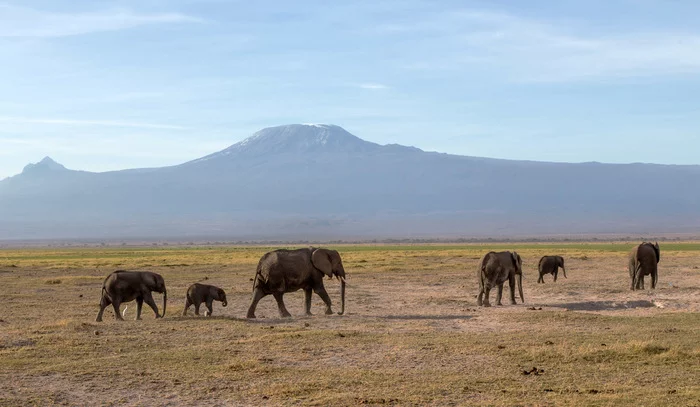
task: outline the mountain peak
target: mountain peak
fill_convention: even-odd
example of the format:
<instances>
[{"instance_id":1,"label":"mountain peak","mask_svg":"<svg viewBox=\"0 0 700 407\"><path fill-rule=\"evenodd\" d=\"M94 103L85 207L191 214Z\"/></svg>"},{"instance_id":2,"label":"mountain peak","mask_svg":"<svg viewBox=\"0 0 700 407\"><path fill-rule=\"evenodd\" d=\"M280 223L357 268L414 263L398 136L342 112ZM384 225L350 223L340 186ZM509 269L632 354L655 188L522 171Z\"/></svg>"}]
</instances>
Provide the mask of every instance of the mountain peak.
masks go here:
<instances>
[{"instance_id":1,"label":"mountain peak","mask_svg":"<svg viewBox=\"0 0 700 407\"><path fill-rule=\"evenodd\" d=\"M338 126L327 124L291 124L287 125L266 128L257 132L250 137L234 145L231 149L257 154L262 154L296 152L317 152L321 151L350 152L366 151L378 145L365 141L355 136Z\"/></svg>"},{"instance_id":2,"label":"mountain peak","mask_svg":"<svg viewBox=\"0 0 700 407\"><path fill-rule=\"evenodd\" d=\"M363 153L381 149L380 145L360 139L339 126L330 124L292 124L265 128L255 133L251 136L221 151L199 159L192 162L202 162L234 155L255 156L286 154L305 154L326 152L337 153Z\"/></svg>"},{"instance_id":3,"label":"mountain peak","mask_svg":"<svg viewBox=\"0 0 700 407\"><path fill-rule=\"evenodd\" d=\"M67 169L62 165L58 163L48 156L47 156L37 163L31 163L25 166L22 173L41 173L57 171L66 171Z\"/></svg>"}]
</instances>

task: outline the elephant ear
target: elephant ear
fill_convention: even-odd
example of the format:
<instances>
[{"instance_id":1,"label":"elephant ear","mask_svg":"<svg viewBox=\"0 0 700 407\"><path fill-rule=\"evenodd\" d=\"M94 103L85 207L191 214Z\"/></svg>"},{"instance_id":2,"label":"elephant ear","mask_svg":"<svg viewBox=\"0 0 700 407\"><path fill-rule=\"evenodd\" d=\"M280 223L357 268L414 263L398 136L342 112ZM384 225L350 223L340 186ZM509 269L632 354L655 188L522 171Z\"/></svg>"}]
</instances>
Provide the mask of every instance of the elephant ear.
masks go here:
<instances>
[{"instance_id":1,"label":"elephant ear","mask_svg":"<svg viewBox=\"0 0 700 407\"><path fill-rule=\"evenodd\" d=\"M314 267L322 272L326 275L330 277L332 276L332 265L330 257L328 251L324 249L315 249L312 253L311 259Z\"/></svg>"},{"instance_id":2,"label":"elephant ear","mask_svg":"<svg viewBox=\"0 0 700 407\"><path fill-rule=\"evenodd\" d=\"M656 255L656 259L657 263L659 262L660 258L660 251L659 247L658 242L654 242L656 243L651 247L653 247Z\"/></svg>"},{"instance_id":3,"label":"elephant ear","mask_svg":"<svg viewBox=\"0 0 700 407\"><path fill-rule=\"evenodd\" d=\"M518 270L521 274L522 272L522 262L521 258L517 252L512 252L511 255L512 258L517 271Z\"/></svg>"}]
</instances>

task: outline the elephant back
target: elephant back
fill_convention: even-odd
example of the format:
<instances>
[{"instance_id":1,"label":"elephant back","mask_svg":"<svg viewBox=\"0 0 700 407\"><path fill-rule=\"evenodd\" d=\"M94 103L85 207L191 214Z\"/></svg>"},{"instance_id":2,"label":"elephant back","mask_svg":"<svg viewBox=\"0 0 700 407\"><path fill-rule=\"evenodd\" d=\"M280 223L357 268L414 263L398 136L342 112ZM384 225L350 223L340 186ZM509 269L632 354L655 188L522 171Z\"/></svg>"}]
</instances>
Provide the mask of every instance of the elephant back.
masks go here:
<instances>
[{"instance_id":1,"label":"elephant back","mask_svg":"<svg viewBox=\"0 0 700 407\"><path fill-rule=\"evenodd\" d=\"M258 264L256 272L256 281L265 285L267 290L284 292L288 284L288 280L290 276L299 273L307 272L311 267L311 249L300 249L292 250L280 249L269 252L262 256ZM294 284L292 280L289 284Z\"/></svg>"},{"instance_id":2,"label":"elephant back","mask_svg":"<svg viewBox=\"0 0 700 407\"><path fill-rule=\"evenodd\" d=\"M658 263L659 259L658 249L651 243L645 242L637 246L636 251L636 258L638 262L643 262Z\"/></svg>"}]
</instances>

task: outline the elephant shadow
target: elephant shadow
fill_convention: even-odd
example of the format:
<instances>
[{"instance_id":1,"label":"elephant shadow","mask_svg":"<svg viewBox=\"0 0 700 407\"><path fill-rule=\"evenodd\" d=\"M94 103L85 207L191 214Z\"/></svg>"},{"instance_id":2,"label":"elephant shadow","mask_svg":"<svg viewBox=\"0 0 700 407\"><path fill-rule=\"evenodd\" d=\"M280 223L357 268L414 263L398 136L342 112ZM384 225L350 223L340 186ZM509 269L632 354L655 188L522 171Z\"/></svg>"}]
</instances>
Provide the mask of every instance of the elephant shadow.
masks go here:
<instances>
[{"instance_id":1,"label":"elephant shadow","mask_svg":"<svg viewBox=\"0 0 700 407\"><path fill-rule=\"evenodd\" d=\"M651 308L656 306L653 302L645 300L637 300L633 301L591 301L567 303L555 304L549 306L563 308L572 311L598 311L619 310L641 308Z\"/></svg>"},{"instance_id":2,"label":"elephant shadow","mask_svg":"<svg viewBox=\"0 0 700 407\"><path fill-rule=\"evenodd\" d=\"M396 320L468 320L474 318L469 315L387 315L385 316L380 316L379 319Z\"/></svg>"},{"instance_id":3,"label":"elephant shadow","mask_svg":"<svg viewBox=\"0 0 700 407\"><path fill-rule=\"evenodd\" d=\"M235 321L248 321L248 319L241 317L237 317L225 315L217 315L207 316L201 315L197 316L193 314L189 314L185 316L181 315L169 316L167 318L163 318L163 321L173 322L190 321L200 321L204 323L208 321L218 320Z\"/></svg>"}]
</instances>

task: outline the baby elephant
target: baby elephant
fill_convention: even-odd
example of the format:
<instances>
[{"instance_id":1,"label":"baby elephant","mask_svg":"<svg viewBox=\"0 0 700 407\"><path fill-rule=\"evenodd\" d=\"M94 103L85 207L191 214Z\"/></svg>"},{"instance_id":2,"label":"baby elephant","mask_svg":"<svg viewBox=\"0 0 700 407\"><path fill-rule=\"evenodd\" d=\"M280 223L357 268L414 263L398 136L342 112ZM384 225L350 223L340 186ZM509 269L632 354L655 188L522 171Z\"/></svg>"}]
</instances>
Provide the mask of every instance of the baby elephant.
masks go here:
<instances>
[{"instance_id":1,"label":"baby elephant","mask_svg":"<svg viewBox=\"0 0 700 407\"><path fill-rule=\"evenodd\" d=\"M563 257L559 256L543 256L540 260L538 266L539 276L538 283L544 283L543 275L549 274L553 274L553 281L556 282L558 274L558 269L561 268L563 272L564 277L566 278L566 273L564 265L564 261Z\"/></svg>"},{"instance_id":2,"label":"baby elephant","mask_svg":"<svg viewBox=\"0 0 700 407\"><path fill-rule=\"evenodd\" d=\"M187 314L187 311L191 305L195 305L195 315L199 315L199 309L202 302L206 303L207 310L204 315L209 316L213 313L212 304L214 300L221 301L223 306L226 307L227 303L226 295L223 289L215 286L196 283L190 286L187 291L185 308L183 312L183 316Z\"/></svg>"}]
</instances>

